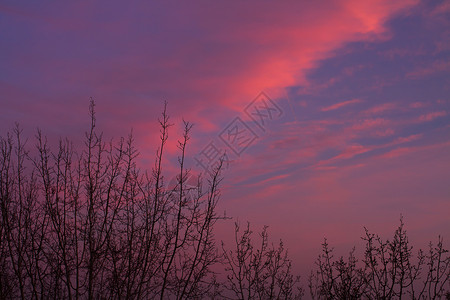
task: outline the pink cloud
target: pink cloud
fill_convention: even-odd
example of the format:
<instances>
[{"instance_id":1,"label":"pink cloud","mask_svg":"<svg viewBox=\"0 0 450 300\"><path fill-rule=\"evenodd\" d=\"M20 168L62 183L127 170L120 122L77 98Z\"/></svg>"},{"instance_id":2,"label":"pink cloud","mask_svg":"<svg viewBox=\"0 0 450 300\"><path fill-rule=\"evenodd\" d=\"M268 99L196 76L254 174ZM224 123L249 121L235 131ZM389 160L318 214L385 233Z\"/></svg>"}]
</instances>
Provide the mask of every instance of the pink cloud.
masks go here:
<instances>
[{"instance_id":1,"label":"pink cloud","mask_svg":"<svg viewBox=\"0 0 450 300\"><path fill-rule=\"evenodd\" d=\"M323 170L325 165L325 169L331 169L326 166L326 165L337 162L338 161L350 159L356 156L370 151L374 148L357 144L351 144L353 145L349 145L337 155L329 159L318 162L319 163L312 168L316 169L318 168L322 170Z\"/></svg>"},{"instance_id":2,"label":"pink cloud","mask_svg":"<svg viewBox=\"0 0 450 300\"><path fill-rule=\"evenodd\" d=\"M373 148L367 146L359 145L355 144L357 145L351 145L348 147L341 153L333 158L333 160L346 159L348 159L360 154L365 153L371 150Z\"/></svg>"},{"instance_id":3,"label":"pink cloud","mask_svg":"<svg viewBox=\"0 0 450 300\"><path fill-rule=\"evenodd\" d=\"M62 49L50 47L47 40L36 38L33 47L39 55L38 59L33 61L33 69L39 70L39 77L32 83L39 87L60 77L66 85L71 84L86 90L97 99L107 99L112 114L125 115L131 126L152 118L146 113L154 109L154 103L159 103L165 99L172 103L170 112L174 115L182 115L188 120L194 120L199 125L195 128L203 133L218 130L216 123L226 122L232 113L239 112L262 90L273 90L272 97L284 96L283 88L295 85L309 86L307 77L308 71L318 66L321 60L335 55L335 51L354 41L377 41L385 39L389 30L385 25L390 18L414 6L417 0L389 1L338 1L324 5L318 2L299 3L295 5L280 2L274 3L218 3L200 8L181 3L177 11L163 5L159 9L165 12L164 22L146 17L154 12L152 5L142 5L135 9L142 14L136 14L131 10L107 8L112 17L99 20L96 15L103 15L102 8L94 5L72 5L57 15L45 15L45 25L30 17L37 30L48 30L60 35L72 34L74 45L91 44L113 49L110 54L96 53L96 47L89 49L72 47L74 54L71 61L53 52L63 53L68 50L58 44ZM29 66L29 59L21 58L10 62L19 69ZM360 101L354 99L324 109L332 110ZM76 103L82 95L78 92L65 98L67 102ZM157 24L166 34L160 37L152 31ZM345 76L351 75L363 66L343 70ZM139 30L133 31L134 20L138 20ZM56 82L54 86L63 90L66 86ZM87 52L92 61L84 61ZM120 39L126 39L127 43L117 44Z\"/></svg>"},{"instance_id":4,"label":"pink cloud","mask_svg":"<svg viewBox=\"0 0 450 300\"><path fill-rule=\"evenodd\" d=\"M439 5L436 6L431 13L431 15L444 14L449 13L450 11L450 2L447 2L445 1Z\"/></svg>"},{"instance_id":5,"label":"pink cloud","mask_svg":"<svg viewBox=\"0 0 450 300\"><path fill-rule=\"evenodd\" d=\"M391 136L395 134L395 131L391 128L386 128L388 129L376 131L375 135L377 136L384 137Z\"/></svg>"},{"instance_id":6,"label":"pink cloud","mask_svg":"<svg viewBox=\"0 0 450 300\"><path fill-rule=\"evenodd\" d=\"M414 141L423 137L423 134L415 134L405 137L401 137L397 138L394 142L394 144L407 143L413 141Z\"/></svg>"},{"instance_id":7,"label":"pink cloud","mask_svg":"<svg viewBox=\"0 0 450 300\"><path fill-rule=\"evenodd\" d=\"M380 156L380 158L389 159L391 159L399 156L404 155L413 151L411 147L400 147L402 148L397 148L390 151Z\"/></svg>"},{"instance_id":8,"label":"pink cloud","mask_svg":"<svg viewBox=\"0 0 450 300\"><path fill-rule=\"evenodd\" d=\"M412 49L396 48L394 49L390 49L385 51L379 52L379 54L391 60L393 60L397 58L398 57L417 56L426 54L425 50L421 48L417 49Z\"/></svg>"},{"instance_id":9,"label":"pink cloud","mask_svg":"<svg viewBox=\"0 0 450 300\"><path fill-rule=\"evenodd\" d=\"M424 102L414 102L410 104L410 107L413 108L421 108L426 106L428 105Z\"/></svg>"},{"instance_id":10,"label":"pink cloud","mask_svg":"<svg viewBox=\"0 0 450 300\"><path fill-rule=\"evenodd\" d=\"M271 224L270 229L273 236L281 237L289 243L289 248L297 263L313 263L325 235L339 251L348 251L364 232L362 226L367 226L371 231L390 238L398 223L399 213L404 215L407 227L415 232L428 230L435 235L436 229L432 230L428 229L436 224L448 224L447 211L448 188L442 189L447 182L439 178L448 178L449 163L444 158L448 155L449 143L432 147L416 148L402 148L380 157L374 157L354 166L341 166L337 168L325 166L319 166L311 178L292 176L288 178L287 184L259 193L257 197L241 197L232 201L236 204L235 214L241 209L252 212L252 221L264 224ZM413 243L425 248L430 235L421 235ZM430 196L427 187L430 183L441 188L436 191L437 195ZM307 245L292 240L292 235L302 241L307 240ZM273 213L274 210L281 213Z\"/></svg>"},{"instance_id":11,"label":"pink cloud","mask_svg":"<svg viewBox=\"0 0 450 300\"><path fill-rule=\"evenodd\" d=\"M445 111L436 111L438 112L433 112L426 114L422 115L419 117L419 121L424 122L431 121L437 118L442 117L447 115L447 112Z\"/></svg>"},{"instance_id":12,"label":"pink cloud","mask_svg":"<svg viewBox=\"0 0 450 300\"><path fill-rule=\"evenodd\" d=\"M396 108L396 104L394 103L383 103L383 104L375 106L372 107L362 112L363 115L369 115L378 114L386 111L395 109Z\"/></svg>"},{"instance_id":13,"label":"pink cloud","mask_svg":"<svg viewBox=\"0 0 450 300\"><path fill-rule=\"evenodd\" d=\"M450 70L450 62L446 61L438 60L426 66L419 67L412 71L406 74L407 77L412 79L416 79L424 77L438 73L448 71Z\"/></svg>"},{"instance_id":14,"label":"pink cloud","mask_svg":"<svg viewBox=\"0 0 450 300\"><path fill-rule=\"evenodd\" d=\"M323 111L328 111L335 110L348 105L357 103L361 103L362 101L359 99L351 99L353 100L349 100L338 103L332 105L327 107L324 107L320 110Z\"/></svg>"},{"instance_id":15,"label":"pink cloud","mask_svg":"<svg viewBox=\"0 0 450 300\"><path fill-rule=\"evenodd\" d=\"M390 121L383 118L372 118L370 119L365 119L360 121L352 127L355 130L364 130L369 129L374 127L378 127L387 125L389 122Z\"/></svg>"}]
</instances>

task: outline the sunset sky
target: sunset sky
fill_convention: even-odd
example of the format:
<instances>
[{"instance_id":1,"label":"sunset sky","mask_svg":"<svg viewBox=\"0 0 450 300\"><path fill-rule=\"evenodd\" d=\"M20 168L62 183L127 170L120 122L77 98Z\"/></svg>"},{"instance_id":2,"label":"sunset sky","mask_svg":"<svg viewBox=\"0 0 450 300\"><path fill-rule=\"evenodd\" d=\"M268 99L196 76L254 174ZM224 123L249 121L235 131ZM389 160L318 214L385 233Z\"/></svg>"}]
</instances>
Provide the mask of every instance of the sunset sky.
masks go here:
<instances>
[{"instance_id":1,"label":"sunset sky","mask_svg":"<svg viewBox=\"0 0 450 300\"><path fill-rule=\"evenodd\" d=\"M201 163L207 168L220 153L226 153L227 159L219 210L241 222L250 221L255 231L267 224L273 240L283 239L298 270L311 268L324 237L342 254L359 242L365 226L387 238L392 234L402 214L411 240L416 247L424 247L439 234L450 244L450 1L160 1L136 1L131 4L120 1L19 1L6 1L0 3L0 134L4 135L18 121L32 146L36 128L40 128L53 140L67 136L79 143L89 125L88 107L90 96L96 101L99 127L108 138L125 136L133 129L143 168L152 168L159 132L157 121L166 100L172 124L165 171L167 179L175 174L177 152L176 143L182 131L182 119L195 123L187 154L193 174L205 173ZM232 232L233 221L219 223L217 238L227 240Z\"/></svg>"}]
</instances>

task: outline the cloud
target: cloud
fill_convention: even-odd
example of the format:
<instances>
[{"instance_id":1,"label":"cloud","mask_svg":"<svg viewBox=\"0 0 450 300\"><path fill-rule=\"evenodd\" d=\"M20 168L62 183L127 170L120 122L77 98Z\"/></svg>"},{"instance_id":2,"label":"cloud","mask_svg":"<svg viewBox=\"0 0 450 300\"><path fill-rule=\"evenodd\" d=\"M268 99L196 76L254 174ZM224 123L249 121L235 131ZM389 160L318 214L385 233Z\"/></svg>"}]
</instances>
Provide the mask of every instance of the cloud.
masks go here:
<instances>
[{"instance_id":1,"label":"cloud","mask_svg":"<svg viewBox=\"0 0 450 300\"><path fill-rule=\"evenodd\" d=\"M339 154L329 159L320 161L314 166L313 167L314 169L319 170L329 169L333 169L333 166L329 166L330 164L338 162L342 160L347 160L353 158L358 155L363 154L370 151L374 149L374 147L371 147L358 144L350 144L345 147Z\"/></svg>"},{"instance_id":2,"label":"cloud","mask_svg":"<svg viewBox=\"0 0 450 300\"><path fill-rule=\"evenodd\" d=\"M446 14L450 13L450 2L446 1L444 1L444 2L439 5L438 5L432 10L431 14L432 16L440 14Z\"/></svg>"},{"instance_id":3,"label":"cloud","mask_svg":"<svg viewBox=\"0 0 450 300\"><path fill-rule=\"evenodd\" d=\"M423 137L423 134L415 134L405 137L399 137L395 140L393 144L397 144L406 143L413 141L414 141Z\"/></svg>"},{"instance_id":4,"label":"cloud","mask_svg":"<svg viewBox=\"0 0 450 300\"><path fill-rule=\"evenodd\" d=\"M406 0L402 1L372 1L361 3L357 1L338 1L326 4L318 2L300 2L295 5L291 3L217 2L212 5L202 5L180 4L176 9L169 3L141 3L125 8L118 2L112 2L105 12L104 6L92 4L60 5L58 14L52 14L44 8L34 7L33 10L18 5L13 9L27 16L32 12L35 17L21 20L11 24L11 28L16 28L12 35L25 37L19 47L10 49L14 55L10 56L11 80L18 73L25 88L45 98L76 103L91 96L107 100L112 112L118 114L126 109L133 122L140 122L149 117L145 112L164 99L174 104L170 113L180 115L199 124L197 130L212 131L213 127L207 119L225 122L231 113L240 111L262 90L283 88L298 85L308 85L307 72L316 67L321 60L335 55L334 51L353 41L376 41L382 39L388 30L385 26L386 21L392 16L415 5L417 1ZM27 50L33 48L33 56Z\"/></svg>"},{"instance_id":5,"label":"cloud","mask_svg":"<svg viewBox=\"0 0 450 300\"><path fill-rule=\"evenodd\" d=\"M388 129L376 131L375 135L377 136L384 137L391 136L395 134L395 131L391 128L386 128Z\"/></svg>"},{"instance_id":6,"label":"cloud","mask_svg":"<svg viewBox=\"0 0 450 300\"><path fill-rule=\"evenodd\" d=\"M389 60L393 60L399 57L417 56L426 54L426 52L423 48L415 49L395 48L391 49L390 49L380 52L379 51L379 55L383 56L389 59Z\"/></svg>"},{"instance_id":7,"label":"cloud","mask_svg":"<svg viewBox=\"0 0 450 300\"><path fill-rule=\"evenodd\" d=\"M408 147L400 147L402 148L398 148L391 150L384 154L380 156L380 158L389 159L395 158L399 156L407 154L413 151L414 148Z\"/></svg>"},{"instance_id":8,"label":"cloud","mask_svg":"<svg viewBox=\"0 0 450 300\"><path fill-rule=\"evenodd\" d=\"M362 112L363 115L372 115L381 113L386 111L395 109L398 106L394 103L382 103L384 104L374 106Z\"/></svg>"},{"instance_id":9,"label":"cloud","mask_svg":"<svg viewBox=\"0 0 450 300\"><path fill-rule=\"evenodd\" d=\"M416 102L414 102L410 104L410 107L413 108L421 108L427 106L427 103L418 101Z\"/></svg>"},{"instance_id":10,"label":"cloud","mask_svg":"<svg viewBox=\"0 0 450 300\"><path fill-rule=\"evenodd\" d=\"M417 79L429 76L437 73L449 71L450 69L450 61L437 60L429 64L429 65L418 67L414 70L406 74L406 77L412 79Z\"/></svg>"},{"instance_id":11,"label":"cloud","mask_svg":"<svg viewBox=\"0 0 450 300\"><path fill-rule=\"evenodd\" d=\"M369 119L365 119L358 122L357 124L353 125L353 129L356 130L362 130L371 129L369 128L384 126L391 122L388 122L390 121L383 118L371 118Z\"/></svg>"},{"instance_id":12,"label":"cloud","mask_svg":"<svg viewBox=\"0 0 450 300\"><path fill-rule=\"evenodd\" d=\"M424 122L432 121L433 120L437 118L442 117L447 115L447 112L445 111L435 111L437 112L433 112L426 114L422 115L419 117L419 121Z\"/></svg>"},{"instance_id":13,"label":"cloud","mask_svg":"<svg viewBox=\"0 0 450 300\"><path fill-rule=\"evenodd\" d=\"M351 104L359 103L363 102L359 99L351 99L353 100L349 100L338 103L332 105L327 107L324 107L320 110L323 111L329 111L338 109Z\"/></svg>"}]
</instances>

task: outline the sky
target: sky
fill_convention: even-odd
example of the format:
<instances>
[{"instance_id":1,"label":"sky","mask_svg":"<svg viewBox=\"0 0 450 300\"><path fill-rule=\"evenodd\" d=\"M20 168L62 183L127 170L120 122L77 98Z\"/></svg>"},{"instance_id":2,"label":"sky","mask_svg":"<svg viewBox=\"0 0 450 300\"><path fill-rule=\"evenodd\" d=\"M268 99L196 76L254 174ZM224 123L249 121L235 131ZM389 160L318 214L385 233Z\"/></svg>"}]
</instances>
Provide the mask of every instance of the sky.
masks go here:
<instances>
[{"instance_id":1,"label":"sky","mask_svg":"<svg viewBox=\"0 0 450 300\"><path fill-rule=\"evenodd\" d=\"M166 101L172 124L165 170L167 179L175 174L177 151L176 143L181 134L183 119L194 124L188 151L188 164L194 174L206 174L222 154L226 159L219 210L241 222L250 221L255 232L266 224L273 240L283 239L297 270L302 272L312 267L324 237L342 254L360 241L364 226L386 238L392 236L402 214L410 239L417 248L423 248L440 234L450 244L450 2L406 0L392 1L166 1L162 2L136 1L126 4L120 1L5 1L0 3L0 134L4 135L17 121L31 141L38 127L52 139L66 136L80 143L89 124L88 108L90 96L95 100L99 127L109 137L126 136L132 130L141 153L140 162L143 168L151 168L158 141L158 118ZM228 241L233 231L233 219L217 225L217 238Z\"/></svg>"}]
</instances>

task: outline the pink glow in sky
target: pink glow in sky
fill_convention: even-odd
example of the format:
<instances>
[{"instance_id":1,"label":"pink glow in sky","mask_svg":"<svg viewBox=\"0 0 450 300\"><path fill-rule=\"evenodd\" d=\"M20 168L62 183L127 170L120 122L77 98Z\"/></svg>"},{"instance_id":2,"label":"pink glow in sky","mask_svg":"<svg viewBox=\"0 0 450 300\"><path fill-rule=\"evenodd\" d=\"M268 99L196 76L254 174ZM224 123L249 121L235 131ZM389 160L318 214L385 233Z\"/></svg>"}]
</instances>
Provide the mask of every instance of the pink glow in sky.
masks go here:
<instances>
[{"instance_id":1,"label":"pink glow in sky","mask_svg":"<svg viewBox=\"0 0 450 300\"><path fill-rule=\"evenodd\" d=\"M345 251L358 242L364 226L385 236L390 235L403 214L412 242L421 247L440 233L449 244L450 238L450 7L446 1L272 1L194 1L136 2L132 4L115 1L91 2L3 1L0 7L0 134L4 134L17 120L31 138L37 126L51 137L68 136L79 140L88 125L88 97L95 98L100 126L108 136L126 135L132 127L142 155L143 167L150 167L158 135L157 118L166 99L173 123L179 123L183 118L195 124L189 151L194 158L211 142L229 154L232 160L224 174L221 209L238 220L251 222L256 228L268 224L272 239L284 239L299 270L310 268L324 237L328 237L331 244ZM220 135L237 116L253 131L257 137L239 156L229 150ZM244 110L263 90L282 112L259 128ZM176 138L181 129L174 126L171 136L170 157L176 158ZM218 237L225 239L233 225L232 220L218 229ZM194 172L203 172L193 158L190 163Z\"/></svg>"}]
</instances>

